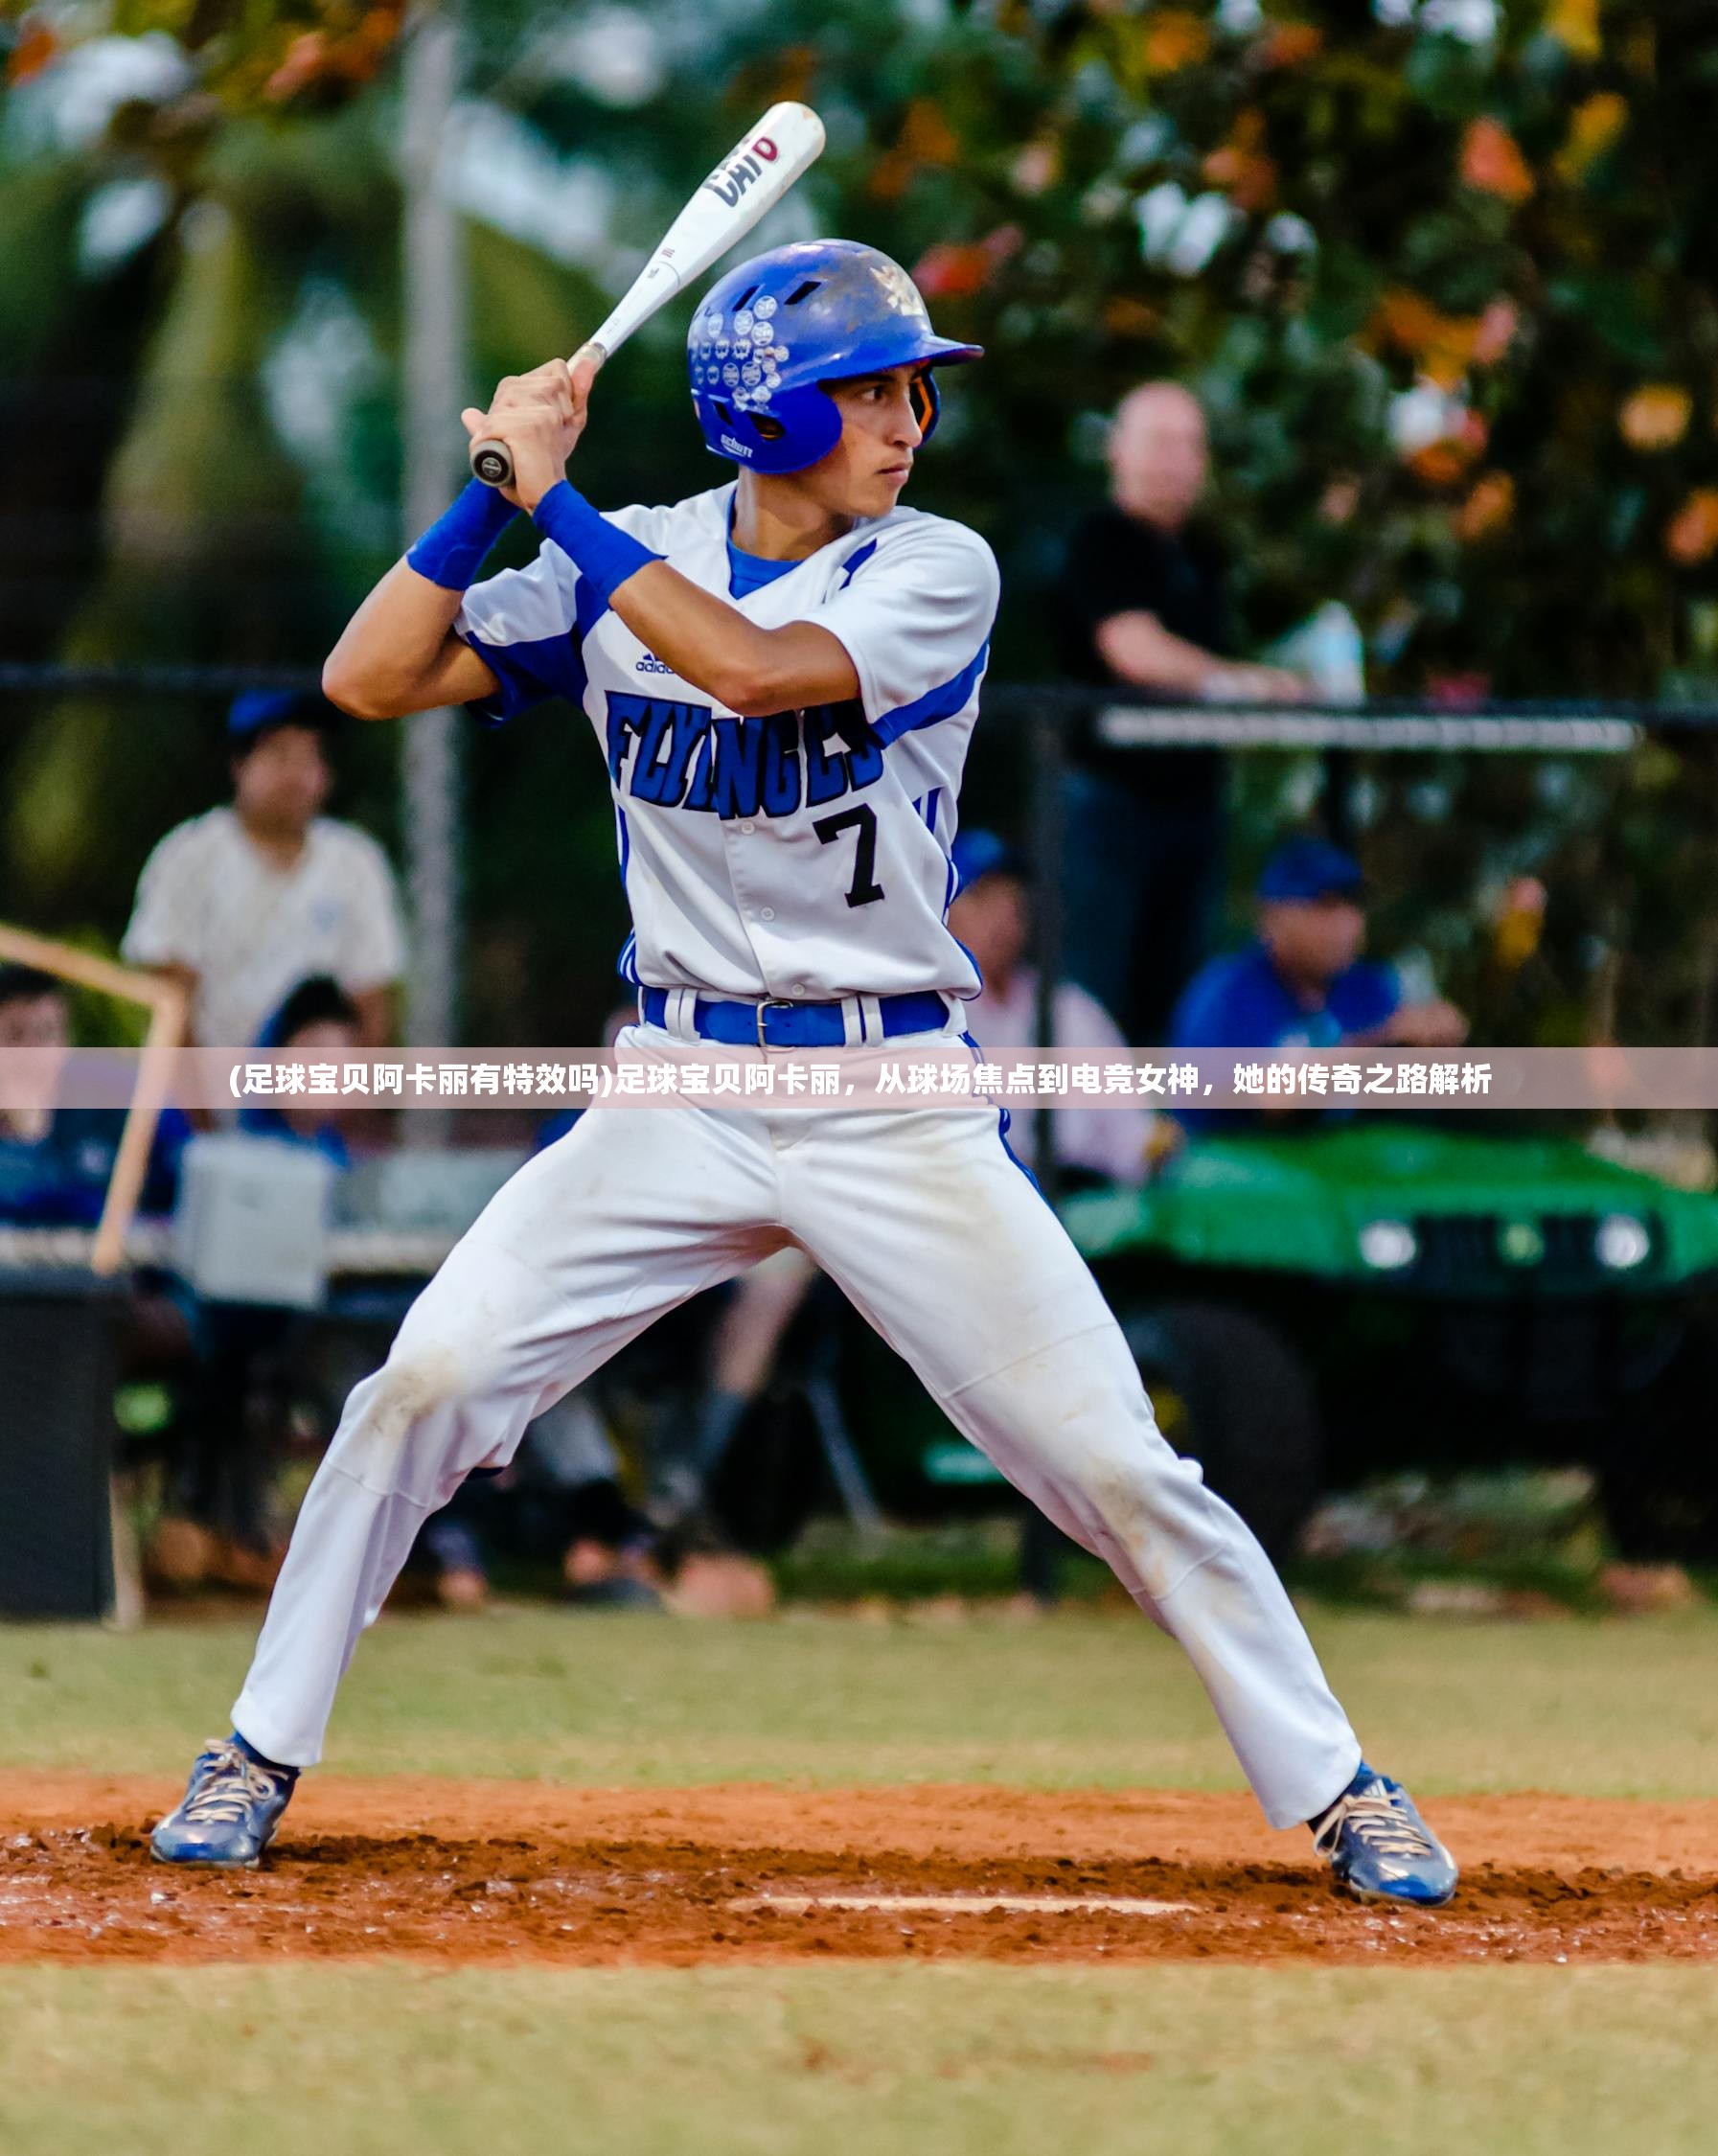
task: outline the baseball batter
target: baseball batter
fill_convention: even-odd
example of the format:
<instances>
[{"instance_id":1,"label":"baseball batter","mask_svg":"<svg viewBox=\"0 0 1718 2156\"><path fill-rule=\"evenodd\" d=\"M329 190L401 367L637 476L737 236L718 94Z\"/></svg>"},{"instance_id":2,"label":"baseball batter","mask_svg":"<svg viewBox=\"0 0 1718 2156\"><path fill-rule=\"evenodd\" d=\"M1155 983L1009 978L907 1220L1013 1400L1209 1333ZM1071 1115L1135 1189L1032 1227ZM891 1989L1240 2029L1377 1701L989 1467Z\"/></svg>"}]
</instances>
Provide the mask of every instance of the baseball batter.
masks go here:
<instances>
[{"instance_id":1,"label":"baseball batter","mask_svg":"<svg viewBox=\"0 0 1718 2156\"><path fill-rule=\"evenodd\" d=\"M696 313L688 347L694 405L708 447L739 467L737 480L676 504L599 514L568 482L565 466L586 424L592 371L557 362L502 384L489 413L466 412L467 430L507 443L515 478L505 498L474 483L366 599L327 664L329 695L364 718L462 701L497 722L552 695L584 706L606 762L633 930L622 965L640 995L637 1052L707 1058L710 1043L800 1049L891 1042L971 1058L961 1009L980 982L947 925L958 793L998 599L997 566L980 537L899 500L939 409L933 368L981 356L934 334L918 291L900 266L865 245L828 241L778 248L723 276ZM783 1107L595 1108L497 1195L409 1312L384 1367L356 1387L302 1511L228 1738L209 1745L152 1846L164 1862L254 1866L275 1830L300 1770L318 1761L339 1678L429 1515L472 1469L507 1462L528 1423L664 1312L788 1245L805 1250L920 1375L949 1417L1067 1533L1107 1561L1144 1612L1186 1649L1271 1823L1304 1822L1350 1892L1427 1905L1450 1899L1456 1869L1400 1785L1370 1769L1283 1589L1247 1527L1163 1439L1119 1329L1058 1221L1006 1147L1005 1117L979 1100L866 1112ZM496 535L520 511L543 540L532 566L476 582Z\"/></svg>"}]
</instances>

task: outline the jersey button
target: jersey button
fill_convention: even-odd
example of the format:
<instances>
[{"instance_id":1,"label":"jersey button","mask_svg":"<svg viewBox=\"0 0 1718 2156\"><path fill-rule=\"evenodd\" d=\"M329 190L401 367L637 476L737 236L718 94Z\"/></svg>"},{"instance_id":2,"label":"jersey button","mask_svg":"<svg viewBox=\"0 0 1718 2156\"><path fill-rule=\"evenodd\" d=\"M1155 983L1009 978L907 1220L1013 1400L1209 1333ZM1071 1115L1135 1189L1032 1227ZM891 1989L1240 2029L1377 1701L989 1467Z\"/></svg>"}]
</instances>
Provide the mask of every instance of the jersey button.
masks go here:
<instances>
[{"instance_id":1,"label":"jersey button","mask_svg":"<svg viewBox=\"0 0 1718 2156\"><path fill-rule=\"evenodd\" d=\"M768 906L765 906L760 909L760 918L767 922L774 921L775 913L773 908Z\"/></svg>"},{"instance_id":2,"label":"jersey button","mask_svg":"<svg viewBox=\"0 0 1718 2156\"><path fill-rule=\"evenodd\" d=\"M755 822L748 820L740 822L739 829L742 835L750 836L755 834L756 827Z\"/></svg>"}]
</instances>

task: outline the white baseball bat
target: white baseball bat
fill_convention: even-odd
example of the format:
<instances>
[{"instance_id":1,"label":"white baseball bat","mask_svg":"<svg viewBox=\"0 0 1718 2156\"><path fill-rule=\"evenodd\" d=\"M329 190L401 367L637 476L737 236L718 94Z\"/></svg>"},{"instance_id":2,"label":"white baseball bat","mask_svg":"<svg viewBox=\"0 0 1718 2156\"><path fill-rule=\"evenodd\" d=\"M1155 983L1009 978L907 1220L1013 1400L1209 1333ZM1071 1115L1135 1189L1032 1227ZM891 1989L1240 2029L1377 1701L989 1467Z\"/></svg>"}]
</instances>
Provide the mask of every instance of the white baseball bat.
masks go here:
<instances>
[{"instance_id":1,"label":"white baseball bat","mask_svg":"<svg viewBox=\"0 0 1718 2156\"><path fill-rule=\"evenodd\" d=\"M569 363L594 356L599 366L689 281L699 276L759 222L822 152L826 134L818 116L806 104L784 101L771 107L698 188L623 299ZM503 441L486 438L472 443L469 458L473 475L491 487L507 487L515 476L511 453Z\"/></svg>"}]
</instances>

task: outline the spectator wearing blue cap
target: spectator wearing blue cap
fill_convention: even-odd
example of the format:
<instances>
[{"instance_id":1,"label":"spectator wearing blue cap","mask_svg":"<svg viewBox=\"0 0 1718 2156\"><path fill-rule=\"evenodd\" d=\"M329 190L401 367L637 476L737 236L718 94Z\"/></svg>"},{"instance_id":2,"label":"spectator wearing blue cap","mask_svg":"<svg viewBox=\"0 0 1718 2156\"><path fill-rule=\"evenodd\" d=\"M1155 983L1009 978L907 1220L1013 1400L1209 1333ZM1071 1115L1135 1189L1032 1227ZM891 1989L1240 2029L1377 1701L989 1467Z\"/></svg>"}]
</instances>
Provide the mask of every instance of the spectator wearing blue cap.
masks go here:
<instances>
[{"instance_id":1,"label":"spectator wearing blue cap","mask_svg":"<svg viewBox=\"0 0 1718 2156\"><path fill-rule=\"evenodd\" d=\"M1258 934L1245 951L1210 961L1191 981L1173 1018L1172 1042L1177 1047L1287 1047L1386 1044L1424 1047L1457 1046L1467 1036L1466 1019L1441 998L1407 1003L1394 969L1361 956L1365 938L1364 880L1358 860L1341 849L1317 838L1302 837L1286 842L1268 860L1257 888Z\"/></svg>"},{"instance_id":2,"label":"spectator wearing blue cap","mask_svg":"<svg viewBox=\"0 0 1718 2156\"><path fill-rule=\"evenodd\" d=\"M1029 868L1022 856L987 829L962 831L952 849L958 890L950 911L950 929L977 964L983 984L981 994L964 1006L968 1029L987 1055L1038 1046L1038 974L1025 960L1030 934ZM1054 1112L1053 1133L1058 1164L1078 1180L1128 1186L1143 1181L1156 1126L1150 1112L1138 1104L1099 1108L1059 1106ZM1058 985L1053 1009L1054 1050L1103 1057L1128 1054L1124 1038L1109 1014L1088 992L1068 980ZM1022 1145L1030 1145L1031 1109L1012 1110L1014 1135Z\"/></svg>"},{"instance_id":3,"label":"spectator wearing blue cap","mask_svg":"<svg viewBox=\"0 0 1718 2156\"><path fill-rule=\"evenodd\" d=\"M184 982L191 995L191 1034L200 1044L240 1049L253 1043L295 984L314 976L331 976L357 1006L365 1044L380 1044L393 1037L395 986L404 967L404 940L394 877L381 848L367 833L321 814L332 782L325 743L342 716L320 696L297 693L259 693L240 697L228 717L234 800L179 825L157 845L145 867L122 951L132 963L164 972Z\"/></svg>"}]
</instances>

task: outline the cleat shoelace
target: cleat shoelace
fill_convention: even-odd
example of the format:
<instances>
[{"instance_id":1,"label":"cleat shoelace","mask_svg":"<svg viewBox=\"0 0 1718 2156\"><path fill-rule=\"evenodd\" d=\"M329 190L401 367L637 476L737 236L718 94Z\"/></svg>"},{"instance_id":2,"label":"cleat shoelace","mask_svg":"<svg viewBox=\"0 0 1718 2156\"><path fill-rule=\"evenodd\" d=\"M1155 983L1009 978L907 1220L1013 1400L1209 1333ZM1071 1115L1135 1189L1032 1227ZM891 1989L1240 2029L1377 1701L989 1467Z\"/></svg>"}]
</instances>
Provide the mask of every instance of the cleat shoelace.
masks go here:
<instances>
[{"instance_id":1,"label":"cleat shoelace","mask_svg":"<svg viewBox=\"0 0 1718 2156\"><path fill-rule=\"evenodd\" d=\"M204 1778L188 1794L183 1805L184 1819L198 1825L239 1823L252 1804L270 1800L279 1794L277 1778L247 1758L236 1746L227 1744L212 1747L208 1755L213 1763Z\"/></svg>"},{"instance_id":2,"label":"cleat shoelace","mask_svg":"<svg viewBox=\"0 0 1718 2156\"><path fill-rule=\"evenodd\" d=\"M1339 1800L1316 1837L1316 1847L1327 1853L1334 1848L1344 1825L1351 1825L1358 1839L1379 1855L1393 1858L1435 1857L1440 1851L1431 1832L1398 1805L1390 1793L1374 1783L1370 1789Z\"/></svg>"}]
</instances>

